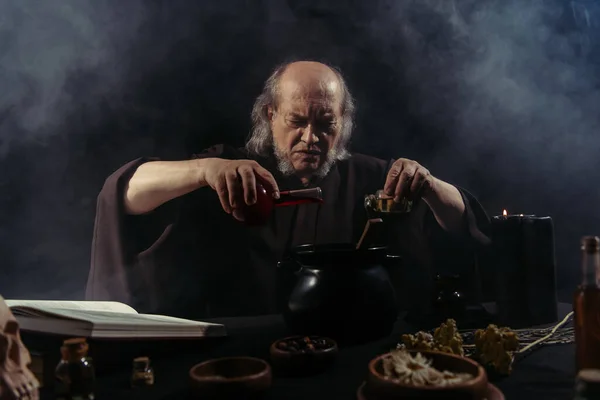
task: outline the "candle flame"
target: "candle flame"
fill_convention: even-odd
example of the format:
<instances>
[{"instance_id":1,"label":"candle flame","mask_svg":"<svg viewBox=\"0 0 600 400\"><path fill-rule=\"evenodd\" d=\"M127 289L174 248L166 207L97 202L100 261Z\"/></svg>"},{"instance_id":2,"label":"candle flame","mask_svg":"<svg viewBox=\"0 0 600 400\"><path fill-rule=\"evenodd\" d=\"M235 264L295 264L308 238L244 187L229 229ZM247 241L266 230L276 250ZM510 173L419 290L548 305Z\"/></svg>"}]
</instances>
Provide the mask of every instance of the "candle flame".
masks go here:
<instances>
[{"instance_id":1,"label":"candle flame","mask_svg":"<svg viewBox=\"0 0 600 400\"><path fill-rule=\"evenodd\" d=\"M508 215L507 210L504 209L503 212L503 216L507 216Z\"/></svg>"}]
</instances>

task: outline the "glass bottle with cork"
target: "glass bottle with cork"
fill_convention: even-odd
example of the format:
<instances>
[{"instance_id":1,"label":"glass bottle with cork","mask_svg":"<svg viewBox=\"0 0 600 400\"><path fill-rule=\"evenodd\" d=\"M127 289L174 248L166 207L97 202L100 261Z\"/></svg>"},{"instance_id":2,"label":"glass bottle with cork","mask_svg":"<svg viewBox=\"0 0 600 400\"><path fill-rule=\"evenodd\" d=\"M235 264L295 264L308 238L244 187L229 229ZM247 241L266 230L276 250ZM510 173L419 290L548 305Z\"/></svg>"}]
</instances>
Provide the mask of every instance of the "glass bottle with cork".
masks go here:
<instances>
[{"instance_id":1,"label":"glass bottle with cork","mask_svg":"<svg viewBox=\"0 0 600 400\"><path fill-rule=\"evenodd\" d=\"M582 238L582 281L575 292L573 304L576 351L576 367L577 371L584 369L600 369L600 238L595 236L587 236Z\"/></svg>"},{"instance_id":2,"label":"glass bottle with cork","mask_svg":"<svg viewBox=\"0 0 600 400\"><path fill-rule=\"evenodd\" d=\"M94 400L94 389L95 373L91 358L88 357L89 345L83 337L65 340L61 349L61 354L62 358L55 370L56 384L56 400Z\"/></svg>"}]
</instances>

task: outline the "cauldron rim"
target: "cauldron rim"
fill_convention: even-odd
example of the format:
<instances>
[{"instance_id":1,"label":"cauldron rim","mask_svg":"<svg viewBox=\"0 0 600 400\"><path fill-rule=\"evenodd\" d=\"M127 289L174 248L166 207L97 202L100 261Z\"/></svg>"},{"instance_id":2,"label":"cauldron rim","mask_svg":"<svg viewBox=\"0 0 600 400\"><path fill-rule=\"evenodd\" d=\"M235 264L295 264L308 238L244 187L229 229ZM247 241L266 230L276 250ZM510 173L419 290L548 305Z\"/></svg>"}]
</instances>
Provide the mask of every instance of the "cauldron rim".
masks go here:
<instances>
[{"instance_id":1,"label":"cauldron rim","mask_svg":"<svg viewBox=\"0 0 600 400\"><path fill-rule=\"evenodd\" d=\"M316 244L311 244L310 243L296 246L291 249L293 253L300 253L304 254L309 253L313 253L317 251L324 253L329 252L374 252L387 251L387 246L375 246L369 247L365 249L356 249L356 245L351 243L338 243Z\"/></svg>"},{"instance_id":2,"label":"cauldron rim","mask_svg":"<svg viewBox=\"0 0 600 400\"><path fill-rule=\"evenodd\" d=\"M293 247L288 254L292 258L301 264L309 268L321 268L332 267L340 265L369 266L382 264L391 258L399 258L399 256L389 255L387 246L375 246L363 249L356 249L356 245L351 243L333 243L329 244L306 244Z\"/></svg>"}]
</instances>

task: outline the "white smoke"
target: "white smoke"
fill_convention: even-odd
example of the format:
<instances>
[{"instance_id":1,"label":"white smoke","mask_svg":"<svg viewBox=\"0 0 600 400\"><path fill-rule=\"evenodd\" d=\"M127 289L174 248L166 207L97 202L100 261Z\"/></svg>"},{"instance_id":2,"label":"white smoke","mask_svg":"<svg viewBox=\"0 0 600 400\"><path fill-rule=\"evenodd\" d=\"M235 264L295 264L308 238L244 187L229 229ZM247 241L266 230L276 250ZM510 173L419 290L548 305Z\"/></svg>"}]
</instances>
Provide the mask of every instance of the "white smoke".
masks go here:
<instances>
[{"instance_id":1,"label":"white smoke","mask_svg":"<svg viewBox=\"0 0 600 400\"><path fill-rule=\"evenodd\" d=\"M116 2L104 0L71 0L49 1L23 0L2 0L0 4L0 156L5 155L13 143L35 140L43 140L58 129L72 108L82 102L93 103L103 96L117 90L127 66L119 56L132 41L144 16L142 5L139 0L121 1L116 8ZM69 79L79 79L78 84L69 86Z\"/></svg>"},{"instance_id":2,"label":"white smoke","mask_svg":"<svg viewBox=\"0 0 600 400\"><path fill-rule=\"evenodd\" d=\"M577 243L582 235L596 234L600 218L591 211L600 200L600 191L594 183L600 179L597 162L600 151L600 111L600 3L596 0L415 0L384 3L378 10L370 31L382 46L382 59L399 74L397 80L409 89L409 114L416 114L422 129L431 130L437 137L426 164L433 173L465 186L486 191L479 197L493 216L506 207L510 211L552 216L555 223L559 286L568 293L579 278L570 266L578 263ZM410 138L410 133L394 142L401 143Z\"/></svg>"},{"instance_id":3,"label":"white smoke","mask_svg":"<svg viewBox=\"0 0 600 400\"><path fill-rule=\"evenodd\" d=\"M564 2L522 1L508 2L498 4L493 10L485 9L477 10L472 18L470 38L473 44L480 52L464 62L464 67L458 77L464 84L465 99L461 116L461 131L479 146L506 146L518 157L540 156L538 164L545 174L556 170L556 161L569 162L567 175L589 167L584 161L598 153L600 142L594 138L600 124L600 118L595 105L600 102L600 88L592 66L586 58L590 42L585 32L589 25L583 26L583 31L560 32L560 19L564 17ZM589 15L580 3L576 9ZM479 136L473 132L483 132Z\"/></svg>"},{"instance_id":4,"label":"white smoke","mask_svg":"<svg viewBox=\"0 0 600 400\"><path fill-rule=\"evenodd\" d=\"M412 101L421 117L439 127L446 127L448 137L437 158L442 167L449 154L460 150L464 163L450 167L461 177L474 165L483 165L489 172L512 172L511 167L523 173L550 178L548 190L556 190L551 186L592 167L600 148L597 132L600 127L598 62L592 59L599 43L600 3L594 1L532 0L422 0L418 1L389 2L381 9L371 30L384 45L387 62L402 66L404 82L414 82L415 95ZM390 56L395 51L399 56Z\"/></svg>"}]
</instances>

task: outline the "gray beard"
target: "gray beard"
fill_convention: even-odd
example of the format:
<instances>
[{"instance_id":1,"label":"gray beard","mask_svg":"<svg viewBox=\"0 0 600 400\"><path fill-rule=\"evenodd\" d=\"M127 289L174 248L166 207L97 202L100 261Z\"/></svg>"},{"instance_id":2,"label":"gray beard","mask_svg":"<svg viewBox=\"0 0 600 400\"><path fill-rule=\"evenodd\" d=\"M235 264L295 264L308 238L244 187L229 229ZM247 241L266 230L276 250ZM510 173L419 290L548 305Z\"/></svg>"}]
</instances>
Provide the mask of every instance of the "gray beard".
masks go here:
<instances>
[{"instance_id":1,"label":"gray beard","mask_svg":"<svg viewBox=\"0 0 600 400\"><path fill-rule=\"evenodd\" d=\"M276 158L279 171L285 176L290 176L295 175L296 171L292 164L289 160L287 156L275 147L274 152ZM329 172L332 167L335 163L335 151L331 149L327 154L325 161L321 165L312 175L320 178L324 178Z\"/></svg>"}]
</instances>

